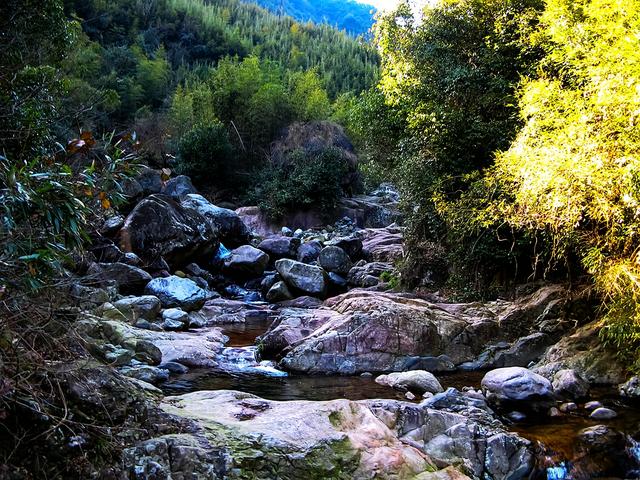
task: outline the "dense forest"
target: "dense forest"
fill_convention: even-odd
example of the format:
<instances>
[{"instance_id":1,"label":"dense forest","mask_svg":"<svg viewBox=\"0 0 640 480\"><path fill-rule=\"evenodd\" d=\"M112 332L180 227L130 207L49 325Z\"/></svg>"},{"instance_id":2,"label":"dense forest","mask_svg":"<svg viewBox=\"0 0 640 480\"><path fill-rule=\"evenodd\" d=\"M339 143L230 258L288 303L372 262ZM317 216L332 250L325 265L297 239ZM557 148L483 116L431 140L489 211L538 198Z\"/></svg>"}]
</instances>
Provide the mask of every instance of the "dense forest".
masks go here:
<instances>
[{"instance_id":1,"label":"dense forest","mask_svg":"<svg viewBox=\"0 0 640 480\"><path fill-rule=\"evenodd\" d=\"M137 0L6 0L0 7L0 420L7 433L0 436L0 478L192 478L282 478L417 478L446 466L448 478L628 478L627 460L639 463L635 430L607 423L608 450L564 456L543 446L549 439L536 432L522 440L528 426L566 420L573 429L616 418L616 412L587 413L590 399L627 409L619 398L640 396L640 373L640 0L439 0L419 10L407 0L372 20L370 6L351 1ZM482 373L482 384L445 390L431 373ZM516 368L518 398L498 388L491 372ZM413 370L425 373L377 401L383 384ZM223 325L270 320L250 341ZM195 298L177 300L156 285L175 282ZM302 447L288 436L302 424L310 440ZM227 392L247 387L275 397L235 396ZM571 476L566 469L593 456L595 463ZM208 373L202 389L196 377L180 377L191 370ZM565 476L545 476L552 457ZM255 426L253 419L278 413L275 423ZM590 385L609 388L609 397L588 393ZM338 385L331 398L313 382ZM384 475L375 459L396 458ZM283 378L266 387L262 376ZM325 403L343 397L364 402ZM186 385L192 390L164 402ZM313 413L300 420L300 407ZM563 390L567 376L575 385Z\"/></svg>"},{"instance_id":2,"label":"dense forest","mask_svg":"<svg viewBox=\"0 0 640 480\"><path fill-rule=\"evenodd\" d=\"M323 0L319 1L299 0L259 0L257 3L275 13L288 15L300 21L311 21L315 23L326 23L339 29L344 30L353 35L368 35L373 24L373 17L375 10L374 6L352 0Z\"/></svg>"}]
</instances>

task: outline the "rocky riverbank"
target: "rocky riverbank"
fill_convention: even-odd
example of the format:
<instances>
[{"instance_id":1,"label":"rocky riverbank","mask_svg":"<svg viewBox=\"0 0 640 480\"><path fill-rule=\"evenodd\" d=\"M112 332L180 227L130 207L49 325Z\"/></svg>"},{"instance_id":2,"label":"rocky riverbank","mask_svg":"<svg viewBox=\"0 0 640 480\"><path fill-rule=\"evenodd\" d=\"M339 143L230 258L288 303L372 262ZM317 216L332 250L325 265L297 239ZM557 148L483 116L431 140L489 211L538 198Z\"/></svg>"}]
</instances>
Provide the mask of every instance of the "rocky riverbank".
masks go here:
<instances>
[{"instance_id":1,"label":"rocky riverbank","mask_svg":"<svg viewBox=\"0 0 640 480\"><path fill-rule=\"evenodd\" d=\"M587 291L570 290L564 285L535 285L517 299L477 303L450 303L436 294L419 296L392 290L396 262L403 257L402 227L388 221L398 220L395 193L388 187L364 198L349 199L350 214L330 227L278 230L244 208L238 212L213 205L195 191L185 176L162 183L158 172L148 170L131 186L135 199L126 215L109 219L93 242L93 261L78 267L78 277L71 289L77 330L94 356L110 369L108 375L126 384L141 397L155 424L144 436L128 440L118 478L283 478L503 479L542 478L562 465L562 476L547 478L590 478L581 475L625 476L638 467L633 436L640 428L634 421L622 432L610 422L629 410L629 404L593 403L603 385L611 395L631 401L640 394L637 378L619 387L630 375L599 341ZM203 390L166 397L163 388L197 372L212 376L272 380L313 375L351 376L389 390L389 398L272 400L243 392L241 380L235 382L239 390ZM552 455L536 436L517 426L550 421L563 423L582 418L597 423L575 432L583 455L619 451L613 466L604 461L575 469L570 460ZM225 326L258 323L266 327L254 344L230 345ZM479 384L446 388L446 374L482 371ZM78 397L93 395L90 385ZM100 394L108 396L107 381Z\"/></svg>"}]
</instances>

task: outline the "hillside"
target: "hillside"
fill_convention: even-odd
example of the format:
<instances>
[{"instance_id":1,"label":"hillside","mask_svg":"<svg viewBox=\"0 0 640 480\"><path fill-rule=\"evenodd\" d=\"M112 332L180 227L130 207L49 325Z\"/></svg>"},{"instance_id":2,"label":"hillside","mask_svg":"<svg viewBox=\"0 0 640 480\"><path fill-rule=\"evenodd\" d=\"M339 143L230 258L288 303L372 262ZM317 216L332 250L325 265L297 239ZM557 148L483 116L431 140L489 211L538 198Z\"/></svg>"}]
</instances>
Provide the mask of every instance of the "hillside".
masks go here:
<instances>
[{"instance_id":1,"label":"hillside","mask_svg":"<svg viewBox=\"0 0 640 480\"><path fill-rule=\"evenodd\" d=\"M317 1L303 0L255 0L255 2L271 11L279 14L283 13L303 22L310 21L317 23L326 23L354 35L367 35L373 24L373 16L376 8L370 5L352 0L321 0Z\"/></svg>"}]
</instances>

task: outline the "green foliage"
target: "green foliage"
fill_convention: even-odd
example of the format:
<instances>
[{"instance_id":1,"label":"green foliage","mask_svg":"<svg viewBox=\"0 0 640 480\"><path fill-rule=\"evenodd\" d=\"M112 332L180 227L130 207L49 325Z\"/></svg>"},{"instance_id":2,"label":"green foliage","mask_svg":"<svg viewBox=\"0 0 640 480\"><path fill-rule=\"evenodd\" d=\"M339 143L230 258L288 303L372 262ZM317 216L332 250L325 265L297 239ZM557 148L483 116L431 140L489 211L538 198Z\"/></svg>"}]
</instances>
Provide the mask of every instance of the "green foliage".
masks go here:
<instances>
[{"instance_id":1,"label":"green foliage","mask_svg":"<svg viewBox=\"0 0 640 480\"><path fill-rule=\"evenodd\" d=\"M252 200L258 202L262 210L269 216L273 218L280 218L290 211L312 209L316 211L328 213L334 209L342 195L342 181L348 170L348 163L342 152L335 148L327 148L318 152L305 154L304 150L295 150L289 154L285 161L278 164L270 164L260 172L255 186L250 195Z\"/></svg>"},{"instance_id":2,"label":"green foliage","mask_svg":"<svg viewBox=\"0 0 640 480\"><path fill-rule=\"evenodd\" d=\"M480 285L492 281L492 277L502 269L515 267L510 249L516 239L509 231L485 231L492 226L456 221L456 205L477 177L474 173L492 164L495 151L507 147L517 131L516 87L520 77L528 71L541 52L527 40L536 23L540 5L540 0L450 0L425 8L419 22L415 21L408 3L401 4L397 11L382 17L376 27L376 37L382 57L382 78L379 86L384 98L371 93L363 100L362 112L372 112L380 128L391 132L391 142L379 149L390 153L391 160L373 160L393 169L394 176L402 191L409 218L409 254L420 254L420 244L426 240L444 243L450 252L454 271ZM511 241L500 242L501 234L511 235ZM367 125L363 119L357 119L356 124ZM472 278L482 271L484 278Z\"/></svg>"},{"instance_id":3,"label":"green foliage","mask_svg":"<svg viewBox=\"0 0 640 480\"><path fill-rule=\"evenodd\" d=\"M226 186L231 172L230 164L232 150L225 127L219 122L211 122L207 124L198 124L183 136L179 143L178 156L176 167L177 172L192 177L195 181L220 186Z\"/></svg>"},{"instance_id":4,"label":"green foliage","mask_svg":"<svg viewBox=\"0 0 640 480\"><path fill-rule=\"evenodd\" d=\"M284 13L302 22L311 21L315 23L326 23L330 25L334 25L339 29L355 35L367 35L373 24L373 16L371 12L375 11L374 6L351 0L285 0L256 0L258 4L276 13Z\"/></svg>"},{"instance_id":5,"label":"green foliage","mask_svg":"<svg viewBox=\"0 0 640 480\"><path fill-rule=\"evenodd\" d=\"M640 221L640 131L637 126L638 110L638 93L637 80L640 76L640 40L636 34L640 26L640 5L636 2L614 2L602 0L549 0L542 18L541 27L535 37L545 50L547 56L538 64L537 75L524 80L520 96L520 108L524 126L509 149L499 155L495 166L487 177L487 183L502 192L488 207L515 227L548 232L556 259L563 259L575 250L610 306L602 333L628 357L638 357L640 315L637 310L640 299L640 273L638 253Z\"/></svg>"}]
</instances>

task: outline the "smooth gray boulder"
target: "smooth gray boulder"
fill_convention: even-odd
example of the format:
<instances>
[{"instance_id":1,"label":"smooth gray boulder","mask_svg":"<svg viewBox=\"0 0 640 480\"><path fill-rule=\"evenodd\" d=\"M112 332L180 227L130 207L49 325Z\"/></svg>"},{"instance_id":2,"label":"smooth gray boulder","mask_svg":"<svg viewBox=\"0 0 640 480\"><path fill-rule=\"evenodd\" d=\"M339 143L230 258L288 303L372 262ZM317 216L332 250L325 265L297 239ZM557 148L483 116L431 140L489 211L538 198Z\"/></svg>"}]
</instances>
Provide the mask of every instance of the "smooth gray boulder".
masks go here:
<instances>
[{"instance_id":1,"label":"smooth gray boulder","mask_svg":"<svg viewBox=\"0 0 640 480\"><path fill-rule=\"evenodd\" d=\"M275 265L276 269L287 285L297 290L313 296L324 297L326 294L328 286L328 281L326 273L322 268L287 259L279 259Z\"/></svg>"},{"instance_id":2,"label":"smooth gray boulder","mask_svg":"<svg viewBox=\"0 0 640 480\"><path fill-rule=\"evenodd\" d=\"M550 397L552 393L552 387L550 382L545 378L525 368L519 367L508 367L493 370L488 372L482 380L481 385L483 391L488 400L497 401L524 401Z\"/></svg>"},{"instance_id":3,"label":"smooth gray boulder","mask_svg":"<svg viewBox=\"0 0 640 480\"><path fill-rule=\"evenodd\" d=\"M245 277L257 277L263 274L269 262L270 258L266 253L256 248L249 245L245 245L234 249L231 253L225 260L224 267L226 272L231 275Z\"/></svg>"},{"instance_id":4,"label":"smooth gray boulder","mask_svg":"<svg viewBox=\"0 0 640 480\"><path fill-rule=\"evenodd\" d=\"M552 384L554 392L566 398L570 398L576 400L581 399L587 396L589 389L589 383L584 379L575 371L571 369L563 369L556 373L553 378Z\"/></svg>"},{"instance_id":5,"label":"smooth gray boulder","mask_svg":"<svg viewBox=\"0 0 640 480\"><path fill-rule=\"evenodd\" d=\"M285 258L296 258L298 250L301 242L299 238L284 236L275 236L263 240L258 246L259 249L269 254L270 258L274 260Z\"/></svg>"},{"instance_id":6,"label":"smooth gray boulder","mask_svg":"<svg viewBox=\"0 0 640 480\"><path fill-rule=\"evenodd\" d=\"M200 309L204 304L207 298L207 292L198 286L196 283L189 279L176 276L171 276L166 278L157 278L148 283L145 289L145 293L158 297L165 308L178 307L188 312Z\"/></svg>"},{"instance_id":7,"label":"smooth gray boulder","mask_svg":"<svg viewBox=\"0 0 640 480\"><path fill-rule=\"evenodd\" d=\"M443 392L443 388L435 376L429 372L422 370L414 370L405 372L396 372L378 376L375 380L376 383L389 386L393 388L405 391L406 390L421 395L428 392L433 394Z\"/></svg>"},{"instance_id":8,"label":"smooth gray boulder","mask_svg":"<svg viewBox=\"0 0 640 480\"><path fill-rule=\"evenodd\" d=\"M320 266L329 272L333 272L342 275L347 275L353 266L353 264L350 258L342 248L335 246L328 246L323 248L319 255L318 259Z\"/></svg>"}]
</instances>

